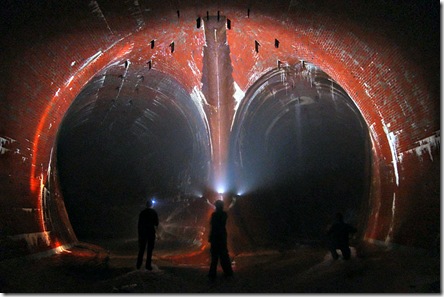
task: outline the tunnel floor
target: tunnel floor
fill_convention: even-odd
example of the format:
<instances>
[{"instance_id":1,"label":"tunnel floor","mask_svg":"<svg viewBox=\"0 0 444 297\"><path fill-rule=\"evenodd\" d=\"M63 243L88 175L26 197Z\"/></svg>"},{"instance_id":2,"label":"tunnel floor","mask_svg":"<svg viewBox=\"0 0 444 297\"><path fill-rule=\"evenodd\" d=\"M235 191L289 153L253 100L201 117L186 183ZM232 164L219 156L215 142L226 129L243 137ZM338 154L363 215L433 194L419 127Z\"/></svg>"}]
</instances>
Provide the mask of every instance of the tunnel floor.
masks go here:
<instances>
[{"instance_id":1,"label":"tunnel floor","mask_svg":"<svg viewBox=\"0 0 444 297\"><path fill-rule=\"evenodd\" d=\"M239 254L234 257L234 278L224 278L220 270L216 281L209 281L206 276L209 264L203 263L191 265L177 263L172 260L170 251L155 249L153 257L153 271L135 270L135 257L132 250L111 252L93 244L79 243L71 249L46 258L36 259L14 259L0 262L0 291L6 293L440 293L440 264L439 253L433 254L427 252L397 249L388 250L372 246L361 246L349 261L339 260L333 261L326 250L320 247L302 246L287 251L265 250Z\"/></svg>"}]
</instances>

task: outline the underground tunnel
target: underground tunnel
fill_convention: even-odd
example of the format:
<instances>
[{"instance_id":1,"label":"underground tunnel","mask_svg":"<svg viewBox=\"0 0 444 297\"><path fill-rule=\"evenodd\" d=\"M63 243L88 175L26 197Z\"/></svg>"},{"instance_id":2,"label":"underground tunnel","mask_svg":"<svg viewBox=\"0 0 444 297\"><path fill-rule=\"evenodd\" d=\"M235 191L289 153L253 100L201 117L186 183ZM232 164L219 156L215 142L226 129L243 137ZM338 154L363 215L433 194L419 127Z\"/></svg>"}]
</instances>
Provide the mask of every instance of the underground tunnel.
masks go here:
<instances>
[{"instance_id":1,"label":"underground tunnel","mask_svg":"<svg viewBox=\"0 0 444 297\"><path fill-rule=\"evenodd\" d=\"M158 249L174 249L185 257L191 251L204 251L207 247L208 219L216 199L226 200L230 251L237 254L256 248L291 249L302 244L319 244L335 212L342 212L347 221L358 227L355 242L388 249L401 248L436 251L440 245L440 154L439 7L430 1L405 3L329 1L277 1L171 2L161 5L149 0L128 2L91 0L87 3L76 1L50 1L43 5L27 1L11 2L1 9L2 19L0 106L0 200L2 204L0 220L0 260L48 257L74 247L80 242L102 243L110 239L135 244L137 217L147 199L152 199L161 217Z\"/></svg>"}]
</instances>

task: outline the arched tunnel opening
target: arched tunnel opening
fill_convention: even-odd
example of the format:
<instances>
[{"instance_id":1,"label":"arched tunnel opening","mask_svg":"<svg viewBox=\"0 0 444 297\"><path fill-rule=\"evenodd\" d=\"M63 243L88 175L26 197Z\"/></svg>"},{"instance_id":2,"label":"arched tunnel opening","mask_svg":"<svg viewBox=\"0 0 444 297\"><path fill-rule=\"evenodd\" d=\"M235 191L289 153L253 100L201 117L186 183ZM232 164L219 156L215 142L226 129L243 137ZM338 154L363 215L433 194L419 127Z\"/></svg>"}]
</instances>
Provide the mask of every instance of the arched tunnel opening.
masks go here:
<instances>
[{"instance_id":1,"label":"arched tunnel opening","mask_svg":"<svg viewBox=\"0 0 444 297\"><path fill-rule=\"evenodd\" d=\"M145 206L147 199L153 200L156 208L161 214L160 237L171 245L171 241L183 246L200 241L201 226L195 225L196 218L201 219L203 210L192 203L202 196L202 188L207 179L208 173L209 148L207 130L197 107L177 80L158 71L135 67L128 71L126 61L121 64L111 66L90 81L72 103L61 124L57 140L57 172L68 215L77 237L82 241L102 242L108 239L137 242L137 227L138 214Z\"/></svg>"},{"instance_id":2,"label":"arched tunnel opening","mask_svg":"<svg viewBox=\"0 0 444 297\"><path fill-rule=\"evenodd\" d=\"M285 248L293 248L295 244L308 243L322 243L327 229L336 212L343 213L347 221L355 225L364 226L368 213L370 158L370 144L367 126L355 104L341 87L318 67L308 63L303 63L288 67L277 68L264 75L249 89L236 115L231 141L230 176L237 203L233 207L235 222L253 244ZM237 238L236 243L243 242Z\"/></svg>"}]
</instances>

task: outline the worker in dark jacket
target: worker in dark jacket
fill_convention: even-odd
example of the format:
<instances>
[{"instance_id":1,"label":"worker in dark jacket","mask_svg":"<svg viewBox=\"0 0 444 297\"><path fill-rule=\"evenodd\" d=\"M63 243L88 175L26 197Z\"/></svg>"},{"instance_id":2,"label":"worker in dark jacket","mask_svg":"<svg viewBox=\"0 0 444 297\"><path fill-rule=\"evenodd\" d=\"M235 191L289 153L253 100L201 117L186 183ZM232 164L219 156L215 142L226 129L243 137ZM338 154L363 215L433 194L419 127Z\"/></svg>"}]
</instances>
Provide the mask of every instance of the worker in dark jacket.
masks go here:
<instances>
[{"instance_id":1,"label":"worker in dark jacket","mask_svg":"<svg viewBox=\"0 0 444 297\"><path fill-rule=\"evenodd\" d=\"M332 226L328 229L327 235L329 238L329 249L332 255L333 259L338 260L339 256L336 250L340 249L344 260L350 259L351 253L349 246L349 236L357 232L355 228L348 224L343 221L343 216L340 212L336 214L336 219Z\"/></svg>"},{"instance_id":2,"label":"worker in dark jacket","mask_svg":"<svg viewBox=\"0 0 444 297\"><path fill-rule=\"evenodd\" d=\"M151 262L152 258L152 254L154 247L156 235L156 229L159 225L159 221L157 212L152 208L152 203L151 199L147 199L146 208L140 212L139 216L138 225L138 237L139 249L136 268L140 269L143 261L143 257L146 249L147 249L146 268L148 270L152 270Z\"/></svg>"},{"instance_id":3,"label":"worker in dark jacket","mask_svg":"<svg viewBox=\"0 0 444 297\"><path fill-rule=\"evenodd\" d=\"M232 276L233 272L228 252L227 243L227 234L226 229L227 213L223 209L224 205L222 200L217 200L215 203L215 212L212 214L210 223L211 227L209 241L211 244L211 263L209 272L208 277L212 279L216 278L217 272L217 266L220 258L220 263L226 277L227 276Z\"/></svg>"}]
</instances>

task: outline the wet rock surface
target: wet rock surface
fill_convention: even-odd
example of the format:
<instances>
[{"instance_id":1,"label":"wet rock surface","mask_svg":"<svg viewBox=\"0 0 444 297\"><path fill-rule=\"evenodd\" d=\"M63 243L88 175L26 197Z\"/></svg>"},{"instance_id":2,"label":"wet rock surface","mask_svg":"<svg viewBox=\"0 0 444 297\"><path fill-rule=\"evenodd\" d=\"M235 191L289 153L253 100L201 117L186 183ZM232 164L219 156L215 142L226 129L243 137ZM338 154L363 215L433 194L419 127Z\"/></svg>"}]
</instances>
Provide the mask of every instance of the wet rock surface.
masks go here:
<instances>
[{"instance_id":1,"label":"wet rock surface","mask_svg":"<svg viewBox=\"0 0 444 297\"><path fill-rule=\"evenodd\" d=\"M0 291L7 293L440 293L440 262L439 255L431 253L397 249L390 250L373 247L360 248L349 261L339 260L334 261L326 250L320 247L300 246L292 250L281 251L269 250L259 250L233 255L234 277L225 278L220 270L216 281L207 280L208 261L205 261L208 251L203 251L199 261L195 264L183 264L164 251L158 250L153 253L153 271L135 270L135 255L132 250L113 252L91 244L80 243L71 249L49 257L38 259L23 258L4 261L0 262Z\"/></svg>"}]
</instances>

